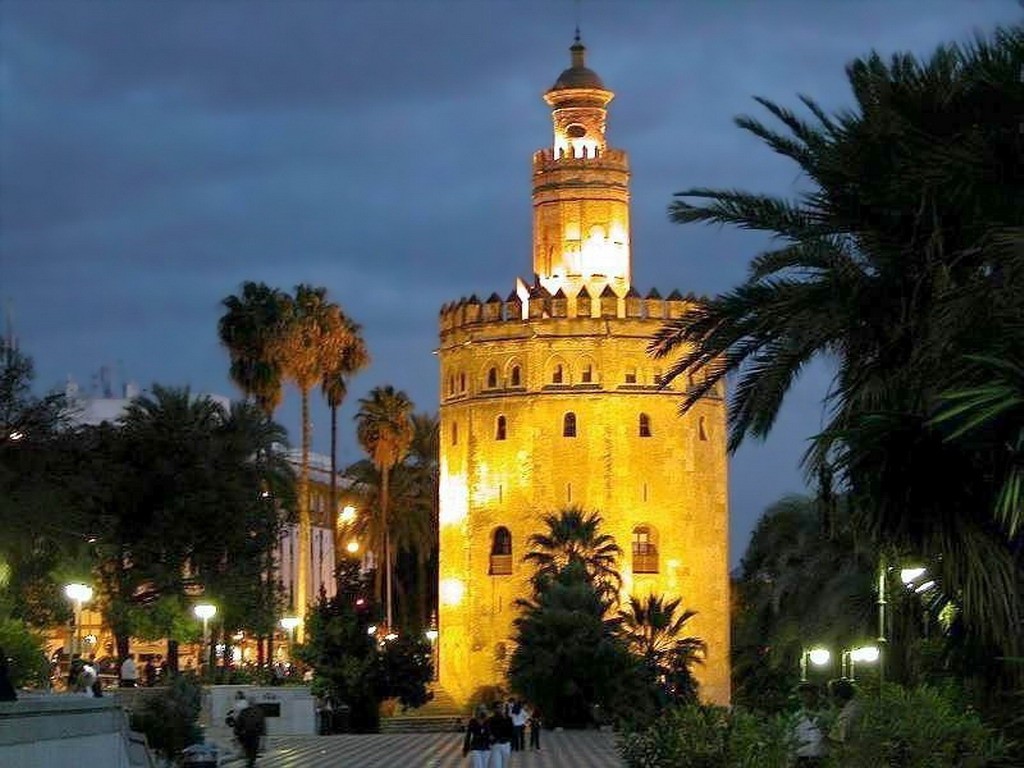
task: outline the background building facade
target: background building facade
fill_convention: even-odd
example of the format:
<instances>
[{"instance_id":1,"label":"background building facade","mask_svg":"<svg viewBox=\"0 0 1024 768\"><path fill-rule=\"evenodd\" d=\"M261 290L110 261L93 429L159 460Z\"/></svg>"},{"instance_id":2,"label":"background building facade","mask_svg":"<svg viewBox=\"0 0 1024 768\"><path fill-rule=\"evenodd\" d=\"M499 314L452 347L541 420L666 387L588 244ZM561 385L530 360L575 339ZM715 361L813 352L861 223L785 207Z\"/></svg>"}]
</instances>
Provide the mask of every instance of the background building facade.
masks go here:
<instances>
[{"instance_id":1,"label":"background building facade","mask_svg":"<svg viewBox=\"0 0 1024 768\"><path fill-rule=\"evenodd\" d=\"M519 281L510 296L471 297L443 307L440 317L440 681L457 700L466 701L477 687L502 682L511 653L516 598L529 596L531 568L521 561L530 535L544 530L542 517L574 504L599 513L624 554L617 567L623 577L622 599L651 592L682 598L684 607L698 611L687 630L708 642L707 664L696 670L704 698L725 704L729 699L728 506L724 392L716 390L681 417L677 411L691 380L661 386L662 363L645 355L651 337L667 318L678 317L691 298L674 292L664 299L653 289L643 298L630 283L628 155L606 145L607 105L614 96L584 63L584 47L576 40L570 66L544 96L552 111L554 141L533 158L533 282Z\"/></svg>"}]
</instances>

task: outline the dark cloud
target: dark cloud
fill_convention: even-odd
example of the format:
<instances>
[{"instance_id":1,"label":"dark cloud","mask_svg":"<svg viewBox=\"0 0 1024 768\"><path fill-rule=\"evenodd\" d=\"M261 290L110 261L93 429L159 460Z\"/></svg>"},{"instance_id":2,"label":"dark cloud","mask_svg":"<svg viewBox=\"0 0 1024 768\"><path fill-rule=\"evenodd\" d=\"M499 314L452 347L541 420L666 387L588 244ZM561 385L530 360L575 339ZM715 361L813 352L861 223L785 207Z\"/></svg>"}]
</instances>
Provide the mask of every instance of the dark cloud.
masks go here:
<instances>
[{"instance_id":1,"label":"dark cloud","mask_svg":"<svg viewBox=\"0 0 1024 768\"><path fill-rule=\"evenodd\" d=\"M92 373L105 364L142 383L189 384L198 391L232 392L215 334L220 300L251 278L287 288L301 282L323 284L363 326L376 362L356 384L342 417L350 420L361 392L383 381L407 389L423 410L437 405L436 318L440 305L464 295L508 294L516 276L530 273L530 157L549 141L550 119L540 96L568 63L575 5L547 0L325 0L321 2L4 0L0 19L0 298L13 301L16 329L48 388L72 372L87 389ZM811 2L649 2L587 2L581 14L590 63L617 94L610 117L611 142L630 151L633 173L634 274L638 288L709 293L726 289L743 276L750 256L768 244L762 235L669 224L664 213L673 193L694 186L725 186L792 195L802 182L793 169L731 123L740 112L765 117L754 94L795 106L797 93L808 93L830 110L850 104L842 68L868 50L929 52L936 45L1020 16L1014 0ZM743 448L732 464L734 560L758 512L782 493L803 487L796 461L820 421L820 399L830 375L825 365L812 369L794 392L768 442ZM297 398L289 396L280 418L295 429ZM325 448L326 414L317 406L317 448Z\"/></svg>"}]
</instances>

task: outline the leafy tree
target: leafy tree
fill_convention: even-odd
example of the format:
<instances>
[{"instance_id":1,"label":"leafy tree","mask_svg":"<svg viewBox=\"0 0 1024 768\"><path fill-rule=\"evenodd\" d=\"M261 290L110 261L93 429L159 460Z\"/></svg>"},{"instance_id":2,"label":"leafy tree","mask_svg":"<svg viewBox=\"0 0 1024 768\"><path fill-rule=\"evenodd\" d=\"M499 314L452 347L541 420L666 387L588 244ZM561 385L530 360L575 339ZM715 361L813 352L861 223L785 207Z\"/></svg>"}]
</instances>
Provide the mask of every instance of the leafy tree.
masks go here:
<instances>
[{"instance_id":1,"label":"leafy tree","mask_svg":"<svg viewBox=\"0 0 1024 768\"><path fill-rule=\"evenodd\" d=\"M383 698L396 698L404 709L417 708L427 703L433 697L427 687L433 676L431 644L421 635L405 634L392 641L386 642L379 655L380 669L380 692Z\"/></svg>"},{"instance_id":2,"label":"leafy tree","mask_svg":"<svg viewBox=\"0 0 1024 768\"><path fill-rule=\"evenodd\" d=\"M349 707L351 727L355 732L375 732L378 728L379 670L375 638L368 633L370 618L368 612L360 611L351 592L347 591L333 599L321 598L309 613L306 642L296 648L297 657L314 669L313 690L319 695L328 696L337 708L343 705Z\"/></svg>"},{"instance_id":3,"label":"leafy tree","mask_svg":"<svg viewBox=\"0 0 1024 768\"><path fill-rule=\"evenodd\" d=\"M707 375L685 398L688 409L729 373L737 376L729 413L730 449L747 437L762 438L769 432L792 382L814 357L829 357L838 366L828 400L829 423L814 439L808 458L812 472L829 466L852 501L857 529L877 541L926 559L947 593L957 595L964 629L977 640L1011 653L1020 645L1021 563L1011 540L1020 509L993 514L1011 472L1015 454L1003 450L995 473L990 471L997 443L973 444L966 433L953 437L932 419L942 410L946 393L984 385L985 366L970 362L977 350L1021 348L1020 325L1007 320L1024 314L1019 229L1024 222L1024 175L1008 171L1020 167L1019 115L1024 111L1024 95L1019 84L1024 28L1014 25L965 46L944 45L925 61L901 53L886 63L877 53L855 61L846 68L856 107L830 116L808 97L801 98L813 121L762 98L758 101L787 129L781 133L747 116L736 123L797 164L809 184L796 201L732 190L691 189L678 195L669 212L675 221L727 224L772 234L776 244L751 262L748 279L733 290L691 306L656 335L650 349L657 356L675 355L666 379L699 371ZM1003 432L1014 432L1011 409L997 419Z\"/></svg>"},{"instance_id":4,"label":"leafy tree","mask_svg":"<svg viewBox=\"0 0 1024 768\"><path fill-rule=\"evenodd\" d=\"M69 507L66 488L58 479L64 474L61 465L61 435L69 416L68 404L62 393L36 397L31 392L34 371L31 358L0 340L0 529L4 532L0 540L0 618L11 616L24 620L33 626L50 626L67 620L70 611L54 574L64 559L85 548L87 536L73 508Z\"/></svg>"},{"instance_id":5,"label":"leafy tree","mask_svg":"<svg viewBox=\"0 0 1024 768\"><path fill-rule=\"evenodd\" d=\"M650 594L643 598L630 596L628 607L620 612L621 629L628 648L641 659L652 686L660 690L666 701L681 701L696 702L698 685L692 671L694 664L702 663L706 650L706 643L698 637L682 636L688 622L697 614L691 610L678 611L682 598L667 600L662 596Z\"/></svg>"},{"instance_id":6,"label":"leafy tree","mask_svg":"<svg viewBox=\"0 0 1024 768\"><path fill-rule=\"evenodd\" d=\"M8 660L8 672L12 684L15 688L24 687L42 687L47 685L49 676L49 664L44 649L42 636L30 628L23 620L0 617L0 654Z\"/></svg>"},{"instance_id":7,"label":"leafy tree","mask_svg":"<svg viewBox=\"0 0 1024 768\"><path fill-rule=\"evenodd\" d=\"M543 520L548 532L532 534L527 541L531 549L523 559L536 567L534 578L535 589L543 589L543 585L570 564L579 563L588 580L606 597L615 600L621 585L621 577L616 569L616 562L622 553L612 536L598 532L602 519L597 511L588 513L577 506L563 508L559 513L544 515Z\"/></svg>"},{"instance_id":8,"label":"leafy tree","mask_svg":"<svg viewBox=\"0 0 1024 768\"><path fill-rule=\"evenodd\" d=\"M521 614L514 622L514 649L509 666L509 680L513 689L537 705L549 724L578 727L617 716L644 705L645 689L640 679L639 670L618 634L618 620L605 617L610 605L603 593L590 579L581 560L575 559L548 579L532 601L520 601Z\"/></svg>"},{"instance_id":9,"label":"leafy tree","mask_svg":"<svg viewBox=\"0 0 1024 768\"><path fill-rule=\"evenodd\" d=\"M413 406L411 401L403 391L397 391L391 386L375 387L368 396L360 399L360 409L356 416L358 441L368 455L380 474L379 497L379 509L383 521L386 622L389 628L393 627L391 578L392 568L391 533L389 482L392 469L403 460L408 451L413 435L411 416Z\"/></svg>"}]
</instances>

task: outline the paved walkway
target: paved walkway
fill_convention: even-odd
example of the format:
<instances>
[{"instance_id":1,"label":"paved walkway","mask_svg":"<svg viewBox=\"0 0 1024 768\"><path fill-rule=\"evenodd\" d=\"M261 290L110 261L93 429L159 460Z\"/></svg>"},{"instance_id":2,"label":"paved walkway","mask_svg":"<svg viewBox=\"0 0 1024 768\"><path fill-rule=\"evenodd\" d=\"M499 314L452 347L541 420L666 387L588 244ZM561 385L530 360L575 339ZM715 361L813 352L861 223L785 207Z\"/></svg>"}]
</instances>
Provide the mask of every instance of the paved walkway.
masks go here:
<instances>
[{"instance_id":1,"label":"paved walkway","mask_svg":"<svg viewBox=\"0 0 1024 768\"><path fill-rule=\"evenodd\" d=\"M419 734L343 735L323 736L278 736L269 738L267 752L257 760L258 768L426 768L467 768L469 760L461 755L462 736L456 732ZM589 731L546 732L542 734L542 750L512 753L508 768L621 768L622 763L614 749L614 734ZM230 766L244 766L244 761L232 759Z\"/></svg>"}]
</instances>

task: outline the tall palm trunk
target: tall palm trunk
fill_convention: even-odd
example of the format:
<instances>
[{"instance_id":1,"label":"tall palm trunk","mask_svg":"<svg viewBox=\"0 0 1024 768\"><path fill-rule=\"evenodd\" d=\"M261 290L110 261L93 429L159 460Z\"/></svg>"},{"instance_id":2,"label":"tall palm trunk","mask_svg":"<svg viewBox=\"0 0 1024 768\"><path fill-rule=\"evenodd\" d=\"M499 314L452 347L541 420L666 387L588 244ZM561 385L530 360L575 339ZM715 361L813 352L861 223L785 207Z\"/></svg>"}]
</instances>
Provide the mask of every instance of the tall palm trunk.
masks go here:
<instances>
[{"instance_id":1,"label":"tall palm trunk","mask_svg":"<svg viewBox=\"0 0 1024 768\"><path fill-rule=\"evenodd\" d=\"M389 467L381 467L381 489L380 489L382 522L384 529L385 559L385 589L386 623L389 632L393 630L392 619L392 591L391 587L392 573L390 543L389 505Z\"/></svg>"},{"instance_id":2,"label":"tall palm trunk","mask_svg":"<svg viewBox=\"0 0 1024 768\"><path fill-rule=\"evenodd\" d=\"M330 521L334 535L334 552L336 591L336 595L340 597L341 589L341 583L339 566L341 561L342 545L340 527L338 523L337 476L337 425L338 405L330 404L330 475L329 498Z\"/></svg>"},{"instance_id":3,"label":"tall palm trunk","mask_svg":"<svg viewBox=\"0 0 1024 768\"><path fill-rule=\"evenodd\" d=\"M311 524L308 494L309 472L309 454L311 438L311 425L309 413L309 389L305 388L301 390L301 415L302 429L300 473L298 483L298 544L296 598L296 615L303 619L307 611L310 591L310 570ZM296 631L296 640L303 643L305 634L304 622L300 622Z\"/></svg>"}]
</instances>

